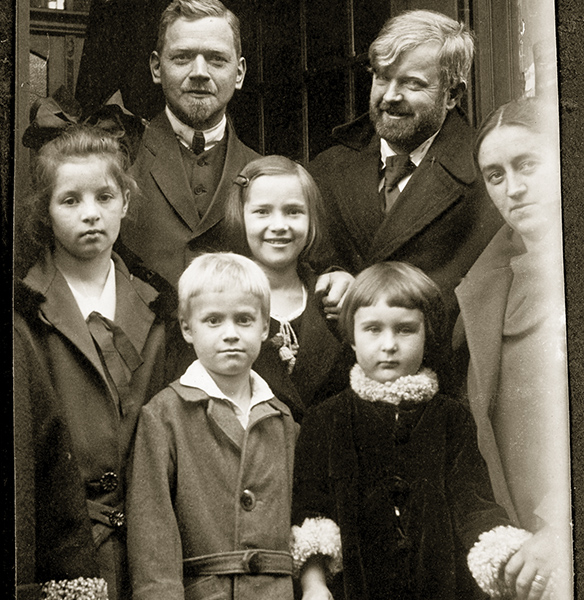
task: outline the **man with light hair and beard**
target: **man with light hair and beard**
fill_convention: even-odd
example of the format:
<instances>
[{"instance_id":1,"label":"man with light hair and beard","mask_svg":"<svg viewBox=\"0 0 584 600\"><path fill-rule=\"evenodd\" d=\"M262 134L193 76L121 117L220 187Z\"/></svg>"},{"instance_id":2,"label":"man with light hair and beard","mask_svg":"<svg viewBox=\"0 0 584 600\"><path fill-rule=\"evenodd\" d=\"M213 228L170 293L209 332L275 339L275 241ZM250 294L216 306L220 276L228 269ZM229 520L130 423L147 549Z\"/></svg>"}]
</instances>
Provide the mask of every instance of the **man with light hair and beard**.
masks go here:
<instances>
[{"instance_id":1,"label":"man with light hair and beard","mask_svg":"<svg viewBox=\"0 0 584 600\"><path fill-rule=\"evenodd\" d=\"M424 10L416 10L403 13L387 21L369 49L372 82L369 113L332 131L337 144L320 154L309 166L324 199L329 240L334 255L326 260L354 274L374 263L386 260L406 261L422 269L441 287L449 312L449 323L452 327L458 310L453 290L501 225L501 221L487 195L473 158L473 132L458 105L466 89L474 53L473 37L464 25L440 13Z\"/></svg>"},{"instance_id":2,"label":"man with light hair and beard","mask_svg":"<svg viewBox=\"0 0 584 600\"><path fill-rule=\"evenodd\" d=\"M150 68L153 82L162 86L167 106L147 126L131 171L142 193L134 202L121 233L123 244L141 258L146 267L158 273L175 286L181 273L198 251L227 249L229 245L223 217L225 199L234 180L244 165L260 155L240 142L226 113L228 104L236 89L241 89L246 71L246 62L241 52L239 19L218 0L175 0L163 11L159 24L157 45L150 58Z\"/></svg>"}]
</instances>

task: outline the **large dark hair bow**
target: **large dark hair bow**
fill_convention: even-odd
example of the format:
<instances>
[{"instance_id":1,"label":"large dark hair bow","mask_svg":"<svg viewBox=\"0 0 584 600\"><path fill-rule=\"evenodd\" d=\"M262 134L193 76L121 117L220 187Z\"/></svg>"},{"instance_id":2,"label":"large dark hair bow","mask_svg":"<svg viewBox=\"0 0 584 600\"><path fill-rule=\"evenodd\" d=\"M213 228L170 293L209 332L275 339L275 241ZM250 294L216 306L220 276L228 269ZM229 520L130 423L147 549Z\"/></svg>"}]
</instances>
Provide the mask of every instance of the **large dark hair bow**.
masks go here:
<instances>
[{"instance_id":1,"label":"large dark hair bow","mask_svg":"<svg viewBox=\"0 0 584 600\"><path fill-rule=\"evenodd\" d=\"M60 135L63 131L72 126L82 124L94 127L99 127L111 135L119 139L120 143L126 150L132 163L135 158L140 141L145 127L146 121L134 115L124 107L121 94L118 90L105 104L88 116L84 115L80 104L69 92L65 87L61 86L52 96L37 99L31 108L30 117L31 123L24 133L22 141L24 146L38 151L44 144Z\"/></svg>"}]
</instances>

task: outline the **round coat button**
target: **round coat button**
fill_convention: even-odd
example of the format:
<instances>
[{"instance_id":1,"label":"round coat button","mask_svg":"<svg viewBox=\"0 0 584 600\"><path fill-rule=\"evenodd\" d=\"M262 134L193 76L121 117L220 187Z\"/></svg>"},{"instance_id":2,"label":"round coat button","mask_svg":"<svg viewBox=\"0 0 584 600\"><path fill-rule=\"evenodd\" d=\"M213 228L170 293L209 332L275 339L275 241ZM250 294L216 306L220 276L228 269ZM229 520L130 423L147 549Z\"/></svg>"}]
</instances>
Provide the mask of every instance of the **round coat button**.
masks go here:
<instances>
[{"instance_id":1,"label":"round coat button","mask_svg":"<svg viewBox=\"0 0 584 600\"><path fill-rule=\"evenodd\" d=\"M117 510L113 510L108 514L108 518L112 527L116 528L120 528L124 526L126 522L125 514L122 512Z\"/></svg>"},{"instance_id":2,"label":"round coat button","mask_svg":"<svg viewBox=\"0 0 584 600\"><path fill-rule=\"evenodd\" d=\"M208 161L204 158L199 158L197 162L198 166L203 167L203 166L207 166L209 165Z\"/></svg>"},{"instance_id":3,"label":"round coat button","mask_svg":"<svg viewBox=\"0 0 584 600\"><path fill-rule=\"evenodd\" d=\"M207 191L205 187L203 185L199 185L195 187L194 191L195 195L200 195L206 192Z\"/></svg>"},{"instance_id":4,"label":"round coat button","mask_svg":"<svg viewBox=\"0 0 584 600\"><path fill-rule=\"evenodd\" d=\"M257 551L247 551L244 555L242 562L243 562L243 567L245 571L254 574L258 574L261 570L261 554Z\"/></svg>"},{"instance_id":5,"label":"round coat button","mask_svg":"<svg viewBox=\"0 0 584 600\"><path fill-rule=\"evenodd\" d=\"M255 495L249 490L244 490L242 494L240 499L240 503L243 509L247 511L251 511L255 507L256 503Z\"/></svg>"},{"instance_id":6,"label":"round coat button","mask_svg":"<svg viewBox=\"0 0 584 600\"><path fill-rule=\"evenodd\" d=\"M107 493L112 492L116 490L118 486L118 475L114 472L105 472L101 477L99 481L99 486L102 491Z\"/></svg>"}]
</instances>

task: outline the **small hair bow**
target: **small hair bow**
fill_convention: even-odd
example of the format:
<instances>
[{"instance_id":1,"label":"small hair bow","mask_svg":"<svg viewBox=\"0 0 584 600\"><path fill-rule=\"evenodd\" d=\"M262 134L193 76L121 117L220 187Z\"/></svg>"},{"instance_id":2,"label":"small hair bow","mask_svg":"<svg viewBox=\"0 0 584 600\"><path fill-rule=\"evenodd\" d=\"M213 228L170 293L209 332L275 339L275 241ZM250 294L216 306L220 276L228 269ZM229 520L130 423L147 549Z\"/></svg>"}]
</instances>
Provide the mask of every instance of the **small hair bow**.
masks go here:
<instances>
[{"instance_id":1,"label":"small hair bow","mask_svg":"<svg viewBox=\"0 0 584 600\"><path fill-rule=\"evenodd\" d=\"M243 188L248 187L250 182L249 178L240 174L235 178L234 183L236 184Z\"/></svg>"}]
</instances>

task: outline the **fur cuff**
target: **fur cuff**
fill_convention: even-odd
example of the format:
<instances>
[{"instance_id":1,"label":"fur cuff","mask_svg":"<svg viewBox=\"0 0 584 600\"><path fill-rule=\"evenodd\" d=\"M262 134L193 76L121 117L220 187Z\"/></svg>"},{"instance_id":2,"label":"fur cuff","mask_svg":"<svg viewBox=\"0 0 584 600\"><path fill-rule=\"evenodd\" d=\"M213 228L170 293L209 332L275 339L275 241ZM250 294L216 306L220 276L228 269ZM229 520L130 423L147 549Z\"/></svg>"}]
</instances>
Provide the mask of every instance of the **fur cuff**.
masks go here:
<instances>
[{"instance_id":1,"label":"fur cuff","mask_svg":"<svg viewBox=\"0 0 584 600\"><path fill-rule=\"evenodd\" d=\"M301 568L310 556L317 555L324 556L328 576L334 575L342 570L342 550L340 530L337 524L330 519L319 517L305 519L301 527L297 526L292 527L291 553L294 560L295 573L299 573Z\"/></svg>"},{"instance_id":2,"label":"fur cuff","mask_svg":"<svg viewBox=\"0 0 584 600\"><path fill-rule=\"evenodd\" d=\"M481 534L468 555L467 560L470 571L481 589L493 599L509 599L515 597L514 592L505 585L503 571L508 559L533 535L528 531L511 526L498 526L491 530Z\"/></svg>"},{"instance_id":3,"label":"fur cuff","mask_svg":"<svg viewBox=\"0 0 584 600\"><path fill-rule=\"evenodd\" d=\"M52 580L44 584L41 591L41 598L48 600L108 600L107 588L107 584L103 578L86 578L80 577L73 580L62 580L58 581Z\"/></svg>"}]
</instances>

